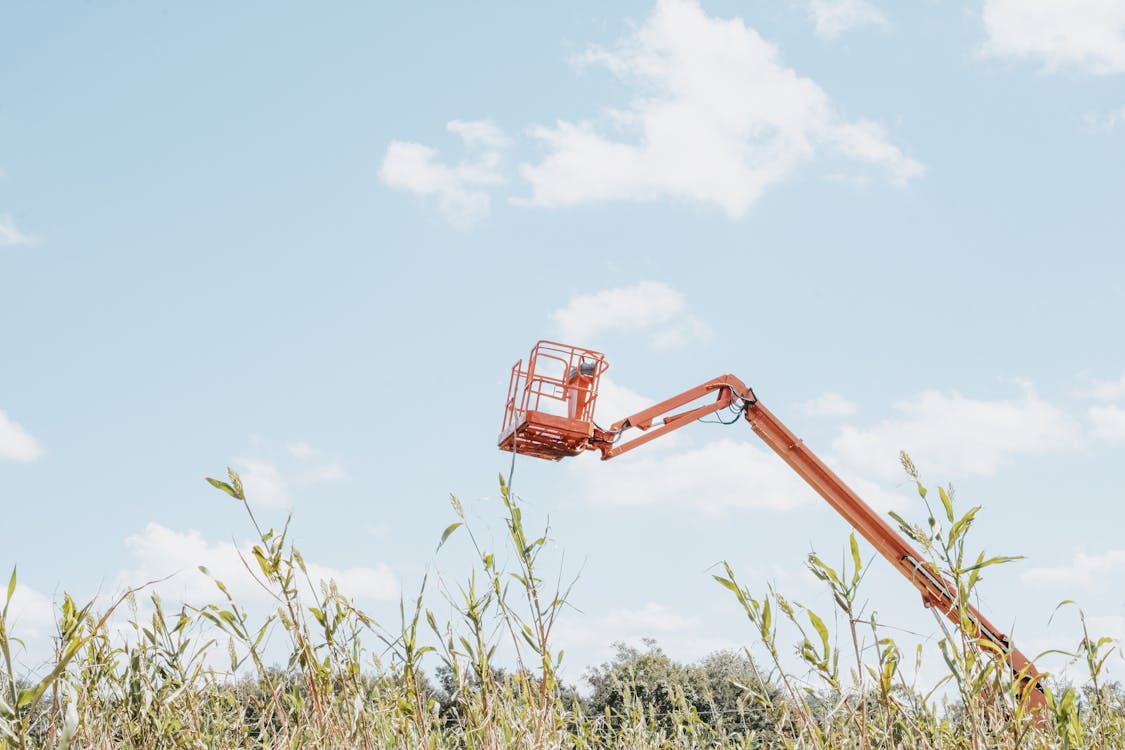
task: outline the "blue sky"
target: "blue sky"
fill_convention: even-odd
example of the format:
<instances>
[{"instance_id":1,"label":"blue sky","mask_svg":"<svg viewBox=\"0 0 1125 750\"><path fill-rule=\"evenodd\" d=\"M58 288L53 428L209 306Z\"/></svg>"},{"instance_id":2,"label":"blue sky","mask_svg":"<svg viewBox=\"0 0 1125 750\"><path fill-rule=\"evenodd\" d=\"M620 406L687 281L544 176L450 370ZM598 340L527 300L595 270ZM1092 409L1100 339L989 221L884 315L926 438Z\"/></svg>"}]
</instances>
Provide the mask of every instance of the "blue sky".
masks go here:
<instances>
[{"instance_id":1,"label":"blue sky","mask_svg":"<svg viewBox=\"0 0 1125 750\"><path fill-rule=\"evenodd\" d=\"M954 482L961 505L985 504L976 535L988 551L1028 557L986 577L983 604L993 619L1037 648L1068 643L1078 630L1073 617L1047 622L1057 601L1075 598L1107 634L1125 636L1125 551L1119 465L1125 440L1125 260L1125 10L1119 1L919 3L908 8L875 1L662 2L405 6L91 3L60 13L29 4L0 10L0 487L5 519L0 567L20 566L19 618L27 632L47 632L53 596L87 596L183 570L160 588L165 597L209 597L196 564L240 576L235 551L248 532L240 511L201 481L231 465L242 473L259 514L277 524L291 508L301 551L380 619L394 621L399 591L413 592L428 569L453 590L472 560L464 538L433 552L456 493L487 540L501 537L495 477L510 461L494 447L510 365L543 337L602 349L611 363L598 417L606 422L724 372L733 372L877 506L917 518L922 510L896 466L899 449L910 451L929 482ZM708 569L723 558L760 591L768 581L817 608L829 602L801 565L810 548L833 560L845 551L848 528L768 454L745 426L698 425L616 462L517 460L514 483L532 518L551 523L554 561L580 577L560 637L574 678L610 653L609 642L652 636L679 659L747 642L750 634ZM868 611L926 636L937 631L910 588L877 560L868 581ZM431 606L448 612L437 586Z\"/></svg>"}]
</instances>

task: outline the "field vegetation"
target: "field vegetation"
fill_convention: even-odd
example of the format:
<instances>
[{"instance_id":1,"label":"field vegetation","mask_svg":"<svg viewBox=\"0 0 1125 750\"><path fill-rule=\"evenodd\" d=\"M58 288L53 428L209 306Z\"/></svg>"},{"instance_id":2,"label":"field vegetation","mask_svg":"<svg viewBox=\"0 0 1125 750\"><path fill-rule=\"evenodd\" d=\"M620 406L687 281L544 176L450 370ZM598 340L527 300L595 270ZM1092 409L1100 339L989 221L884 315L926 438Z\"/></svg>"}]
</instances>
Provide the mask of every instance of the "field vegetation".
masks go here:
<instances>
[{"instance_id":1,"label":"field vegetation","mask_svg":"<svg viewBox=\"0 0 1125 750\"><path fill-rule=\"evenodd\" d=\"M400 605L397 623L376 622L330 582L314 589L287 522L281 530L259 526L237 474L207 481L244 508L258 541L246 557L246 566L275 600L271 614L253 617L216 578L214 600L168 607L142 587L97 610L66 595L58 604L54 659L34 674L17 673L20 633L9 632L8 611L17 580L13 571L0 621L0 750L35 748L975 748L1125 748L1125 693L1105 678L1107 660L1120 652L1117 642L1085 634L1071 655L1086 675L1079 686L1044 680L1048 709L1042 716L1029 711L1026 693L986 646L951 629L933 653L905 652L885 629L858 606L865 566L854 536L846 546L847 565L834 569L813 553L805 563L831 593L838 617L815 612L772 588L746 584L726 564L714 575L716 588L736 600L746 619L747 646L742 652L718 652L695 664L676 664L651 641L642 649L619 645L614 659L588 671L583 695L557 677L562 658L551 636L571 590L557 571L542 570L541 554L550 543L546 531L530 530L519 502L501 478L500 495L507 550L484 550L455 497L454 520L439 537L466 536L478 562L449 594L455 615L441 622L426 605L433 593L426 585ZM902 462L930 513L919 525L896 517L901 529L955 585L961 606L972 599L983 570L1011 559L973 554L968 545L977 508L960 513L947 486L930 493L905 455ZM912 677L919 660L941 658L946 675L937 683L920 689ZM264 644L284 642L288 657L279 664ZM837 633L825 623L844 623Z\"/></svg>"}]
</instances>

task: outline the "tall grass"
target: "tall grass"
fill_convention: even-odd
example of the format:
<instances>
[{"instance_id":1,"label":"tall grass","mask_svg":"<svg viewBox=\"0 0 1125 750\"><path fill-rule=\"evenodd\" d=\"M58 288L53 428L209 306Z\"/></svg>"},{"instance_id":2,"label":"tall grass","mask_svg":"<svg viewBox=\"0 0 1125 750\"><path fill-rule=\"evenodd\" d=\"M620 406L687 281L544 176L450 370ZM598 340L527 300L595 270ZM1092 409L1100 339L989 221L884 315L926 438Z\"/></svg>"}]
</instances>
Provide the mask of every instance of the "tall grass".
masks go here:
<instances>
[{"instance_id":1,"label":"tall grass","mask_svg":"<svg viewBox=\"0 0 1125 750\"><path fill-rule=\"evenodd\" d=\"M435 596L424 581L416 595L400 601L397 624L376 623L331 582L316 586L286 524L281 529L263 528L251 510L239 476L231 470L226 480L207 479L242 507L257 538L243 562L273 603L269 613L256 617L215 577L215 599L169 608L153 593L134 588L100 612L65 595L58 605L53 660L34 675L17 673L18 633L9 632L9 610L18 578L13 570L0 614L0 748L246 748L250 747L417 748L1064 748L1125 746L1125 702L1121 691L1105 677L1106 660L1121 652L1115 641L1090 635L1080 613L1083 636L1071 656L1086 672L1086 684L1076 687L1045 681L1049 712L1040 718L1028 711L1025 692L986 645L957 631L945 633L935 653L914 652L915 669L925 659L940 659L946 676L921 690L904 667L908 658L891 633L859 605L866 566L854 536L848 542L847 564L836 569L812 553L805 563L831 594L836 616L815 612L774 589L745 586L728 564L715 579L739 604L749 626L745 655L718 655L696 667L678 667L657 652L622 651L617 662L590 671L595 693L585 700L558 679L563 656L552 636L572 586L557 570L543 571L542 553L550 543L547 530L529 530L520 503L501 477L499 507L506 531L506 550L486 550L456 498L451 498L455 519L441 534L439 547L455 536L466 537L477 562L445 595L454 617L440 622L426 603ZM901 528L954 584L962 608L973 597L982 570L1013 558L972 555L968 540L979 506L958 515L951 487L937 488L942 508L935 514L911 461L902 459L929 513L919 525L897 518ZM276 641L284 641L284 661L276 664ZM798 675L791 667L794 653L804 668ZM842 622L841 633L832 633L827 622ZM795 643L784 642L779 633L795 633Z\"/></svg>"}]
</instances>

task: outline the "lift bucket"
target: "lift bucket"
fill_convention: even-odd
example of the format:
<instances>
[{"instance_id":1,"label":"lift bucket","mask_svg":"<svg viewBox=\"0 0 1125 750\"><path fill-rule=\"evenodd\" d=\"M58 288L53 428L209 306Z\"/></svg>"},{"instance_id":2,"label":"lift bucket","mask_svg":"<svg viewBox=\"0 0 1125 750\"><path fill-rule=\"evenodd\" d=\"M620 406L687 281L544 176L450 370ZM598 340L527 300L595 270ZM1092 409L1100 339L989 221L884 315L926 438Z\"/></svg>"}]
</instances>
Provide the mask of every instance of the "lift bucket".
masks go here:
<instances>
[{"instance_id":1,"label":"lift bucket","mask_svg":"<svg viewBox=\"0 0 1125 750\"><path fill-rule=\"evenodd\" d=\"M552 460L575 455L587 448L594 431L593 421L600 376L608 367L603 354L592 350L548 341L539 341L532 349L526 362L519 360L512 369L502 426L498 442L500 449Z\"/></svg>"}]
</instances>

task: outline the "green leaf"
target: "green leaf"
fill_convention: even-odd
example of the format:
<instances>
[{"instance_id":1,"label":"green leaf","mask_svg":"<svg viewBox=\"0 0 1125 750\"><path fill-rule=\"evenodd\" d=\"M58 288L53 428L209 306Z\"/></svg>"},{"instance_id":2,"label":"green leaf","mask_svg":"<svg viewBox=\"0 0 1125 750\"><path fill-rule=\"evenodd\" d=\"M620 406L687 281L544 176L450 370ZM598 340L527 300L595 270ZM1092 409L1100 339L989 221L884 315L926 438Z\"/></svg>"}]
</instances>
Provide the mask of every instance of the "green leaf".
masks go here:
<instances>
[{"instance_id":1,"label":"green leaf","mask_svg":"<svg viewBox=\"0 0 1125 750\"><path fill-rule=\"evenodd\" d=\"M17 581L17 569L14 565L11 575L7 590L6 604L10 602L14 595Z\"/></svg>"},{"instance_id":2,"label":"green leaf","mask_svg":"<svg viewBox=\"0 0 1125 750\"><path fill-rule=\"evenodd\" d=\"M739 590L736 584L732 581L718 575L711 576L719 583L731 591L737 594Z\"/></svg>"},{"instance_id":3,"label":"green leaf","mask_svg":"<svg viewBox=\"0 0 1125 750\"><path fill-rule=\"evenodd\" d=\"M999 556L991 558L966 569L962 573L971 571L997 564L1000 564L1017 560L1024 559L1024 556L1019 555L1017 556Z\"/></svg>"},{"instance_id":4,"label":"green leaf","mask_svg":"<svg viewBox=\"0 0 1125 750\"><path fill-rule=\"evenodd\" d=\"M256 545L251 550L253 556L257 561L264 575L269 579L272 575L272 567L267 560L263 551L260 546Z\"/></svg>"},{"instance_id":5,"label":"green leaf","mask_svg":"<svg viewBox=\"0 0 1125 750\"><path fill-rule=\"evenodd\" d=\"M827 658L829 654L829 634L826 626L822 619L811 610L806 610L809 619L819 635L823 646L824 657Z\"/></svg>"},{"instance_id":6,"label":"green leaf","mask_svg":"<svg viewBox=\"0 0 1125 750\"><path fill-rule=\"evenodd\" d=\"M961 681L961 675L959 669L952 659L948 651L948 647L947 642L943 639L939 644L940 650L949 670L950 674L949 676L957 680L959 684Z\"/></svg>"},{"instance_id":7,"label":"green leaf","mask_svg":"<svg viewBox=\"0 0 1125 750\"><path fill-rule=\"evenodd\" d=\"M210 611L201 611L200 615L217 626L221 628L222 624L218 618Z\"/></svg>"},{"instance_id":8,"label":"green leaf","mask_svg":"<svg viewBox=\"0 0 1125 750\"><path fill-rule=\"evenodd\" d=\"M984 552L980 552L976 561L976 564L971 571L965 588L970 591L973 590L980 578L981 571L981 567L985 559Z\"/></svg>"},{"instance_id":9,"label":"green leaf","mask_svg":"<svg viewBox=\"0 0 1125 750\"><path fill-rule=\"evenodd\" d=\"M1058 610L1067 605L1073 605L1077 606L1077 604L1074 600L1070 599L1066 599L1059 602L1054 609L1052 613L1047 622L1048 626L1052 623L1053 617L1057 614Z\"/></svg>"},{"instance_id":10,"label":"green leaf","mask_svg":"<svg viewBox=\"0 0 1125 750\"><path fill-rule=\"evenodd\" d=\"M954 516L952 503L950 498L945 489L939 485L938 489L940 498L945 509L947 517L950 522L954 522Z\"/></svg>"},{"instance_id":11,"label":"green leaf","mask_svg":"<svg viewBox=\"0 0 1125 750\"><path fill-rule=\"evenodd\" d=\"M458 528L462 525L462 522L455 522L447 527L444 531L441 537L441 541L439 543L438 550L454 532Z\"/></svg>"},{"instance_id":12,"label":"green leaf","mask_svg":"<svg viewBox=\"0 0 1125 750\"><path fill-rule=\"evenodd\" d=\"M235 488L225 482L209 477L205 477L206 481L212 485L212 486L225 492L233 498L237 500L242 500Z\"/></svg>"},{"instance_id":13,"label":"green leaf","mask_svg":"<svg viewBox=\"0 0 1125 750\"><path fill-rule=\"evenodd\" d=\"M899 514L893 511L889 511L890 517L898 523L902 532L911 540L918 541L917 536L914 532L912 526Z\"/></svg>"},{"instance_id":14,"label":"green leaf","mask_svg":"<svg viewBox=\"0 0 1125 750\"><path fill-rule=\"evenodd\" d=\"M303 573L308 574L307 568L302 556L297 549L291 547L292 555L298 566Z\"/></svg>"},{"instance_id":15,"label":"green leaf","mask_svg":"<svg viewBox=\"0 0 1125 750\"><path fill-rule=\"evenodd\" d=\"M1066 713L1073 710L1075 699L1075 691L1071 688L1067 688L1059 705L1060 713Z\"/></svg>"},{"instance_id":16,"label":"green leaf","mask_svg":"<svg viewBox=\"0 0 1125 750\"><path fill-rule=\"evenodd\" d=\"M823 580L828 580L838 585L843 585L835 570L826 564L814 553L809 553L808 560L811 566L811 571ZM824 574L819 575L818 570Z\"/></svg>"},{"instance_id":17,"label":"green leaf","mask_svg":"<svg viewBox=\"0 0 1125 750\"><path fill-rule=\"evenodd\" d=\"M862 562L858 545L854 532L850 536L850 547L854 566L852 586L854 586L858 581L862 567Z\"/></svg>"},{"instance_id":18,"label":"green leaf","mask_svg":"<svg viewBox=\"0 0 1125 750\"><path fill-rule=\"evenodd\" d=\"M976 514L981 510L981 506L975 506L968 511L958 520L954 523L949 532L949 544L952 545L962 534L966 533L974 520Z\"/></svg>"}]
</instances>

